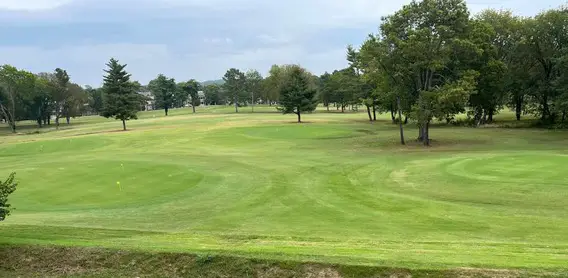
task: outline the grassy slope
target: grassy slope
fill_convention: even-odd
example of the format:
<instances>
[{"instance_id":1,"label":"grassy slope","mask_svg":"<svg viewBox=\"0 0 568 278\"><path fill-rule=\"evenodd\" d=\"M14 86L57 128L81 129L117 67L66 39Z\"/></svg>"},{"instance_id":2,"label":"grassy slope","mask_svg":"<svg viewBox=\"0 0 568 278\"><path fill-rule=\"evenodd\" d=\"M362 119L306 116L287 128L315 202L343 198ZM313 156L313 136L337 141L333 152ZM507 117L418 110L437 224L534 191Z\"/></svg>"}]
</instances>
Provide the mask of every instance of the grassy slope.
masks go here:
<instances>
[{"instance_id":1,"label":"grassy slope","mask_svg":"<svg viewBox=\"0 0 568 278\"><path fill-rule=\"evenodd\" d=\"M564 171L568 161L568 132L542 130L433 127L434 146L427 150L415 144L405 147L398 146L397 129L386 120L373 124L365 121L366 114L317 113L304 118L311 123L296 125L292 117L272 113L229 115L230 107L201 109L197 115L191 115L187 109L172 110L170 117L164 118L161 111L142 113L141 120L129 122L130 132L110 132L121 128L120 123L96 117L81 118L59 131L45 129L43 133L0 137L0 177L15 169L22 185L10 200L17 209L9 219L0 225L0 244L53 244L71 246L95 246L136 250L225 254L261 258L435 269L458 267L568 269L568 175ZM408 137L415 137L416 129L408 128ZM257 111L270 112L274 108L258 107ZM24 128L23 133L30 133L34 128Z\"/></svg>"}]
</instances>

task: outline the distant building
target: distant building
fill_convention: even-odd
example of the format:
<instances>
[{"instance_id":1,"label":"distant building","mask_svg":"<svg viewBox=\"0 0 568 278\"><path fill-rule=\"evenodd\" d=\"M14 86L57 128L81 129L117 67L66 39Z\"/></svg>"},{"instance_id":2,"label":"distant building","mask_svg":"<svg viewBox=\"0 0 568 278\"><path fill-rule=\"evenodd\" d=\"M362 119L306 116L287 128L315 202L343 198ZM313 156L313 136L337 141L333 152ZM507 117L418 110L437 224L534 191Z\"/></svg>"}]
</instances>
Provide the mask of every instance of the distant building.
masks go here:
<instances>
[{"instance_id":1,"label":"distant building","mask_svg":"<svg viewBox=\"0 0 568 278\"><path fill-rule=\"evenodd\" d=\"M152 93L148 91L142 91L137 93L143 96L145 100L143 104L143 107L144 111L149 111L154 110L154 106L155 102L154 97Z\"/></svg>"}]
</instances>

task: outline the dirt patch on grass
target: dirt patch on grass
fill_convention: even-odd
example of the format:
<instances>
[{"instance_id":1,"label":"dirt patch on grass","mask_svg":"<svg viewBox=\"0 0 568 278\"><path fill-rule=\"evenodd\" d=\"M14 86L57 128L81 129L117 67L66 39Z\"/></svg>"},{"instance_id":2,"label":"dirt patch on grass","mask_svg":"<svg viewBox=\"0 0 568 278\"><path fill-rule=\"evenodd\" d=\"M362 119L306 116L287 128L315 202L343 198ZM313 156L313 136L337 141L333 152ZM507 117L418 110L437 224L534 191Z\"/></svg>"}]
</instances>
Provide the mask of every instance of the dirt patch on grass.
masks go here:
<instances>
[{"instance_id":1,"label":"dirt patch on grass","mask_svg":"<svg viewBox=\"0 0 568 278\"><path fill-rule=\"evenodd\" d=\"M28 246L0 245L0 276L5 277L254 277L265 278L298 277L313 278L374 277L397 278L430 277L458 277L465 278L490 277L505 278L538 277L568 277L568 270L543 271L462 268L450 270L426 270L344 265L331 265L301 262L261 260L237 257L167 253L137 252L93 248Z\"/></svg>"}]
</instances>

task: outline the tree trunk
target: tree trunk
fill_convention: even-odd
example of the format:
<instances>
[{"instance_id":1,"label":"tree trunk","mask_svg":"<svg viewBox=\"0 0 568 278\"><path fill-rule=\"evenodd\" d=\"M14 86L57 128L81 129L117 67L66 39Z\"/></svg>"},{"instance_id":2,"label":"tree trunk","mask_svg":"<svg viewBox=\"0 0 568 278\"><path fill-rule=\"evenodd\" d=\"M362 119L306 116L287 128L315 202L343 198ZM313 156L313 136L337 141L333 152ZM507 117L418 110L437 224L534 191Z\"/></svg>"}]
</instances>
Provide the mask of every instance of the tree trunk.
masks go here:
<instances>
[{"instance_id":1,"label":"tree trunk","mask_svg":"<svg viewBox=\"0 0 568 278\"><path fill-rule=\"evenodd\" d=\"M344 113L345 107L346 106L342 104L341 107L341 113Z\"/></svg>"},{"instance_id":2,"label":"tree trunk","mask_svg":"<svg viewBox=\"0 0 568 278\"><path fill-rule=\"evenodd\" d=\"M376 119L376 108L373 104L372 110L373 114L373 121L376 121L377 117Z\"/></svg>"},{"instance_id":3,"label":"tree trunk","mask_svg":"<svg viewBox=\"0 0 568 278\"><path fill-rule=\"evenodd\" d=\"M488 123L492 123L493 121L494 112L495 112L493 108L492 107L489 111L488 118Z\"/></svg>"},{"instance_id":4,"label":"tree trunk","mask_svg":"<svg viewBox=\"0 0 568 278\"><path fill-rule=\"evenodd\" d=\"M567 111L565 110L563 110L562 115L561 123L563 124L565 122Z\"/></svg>"},{"instance_id":5,"label":"tree trunk","mask_svg":"<svg viewBox=\"0 0 568 278\"><path fill-rule=\"evenodd\" d=\"M194 114L196 113L195 106L196 105L192 105L192 109Z\"/></svg>"},{"instance_id":6,"label":"tree trunk","mask_svg":"<svg viewBox=\"0 0 568 278\"><path fill-rule=\"evenodd\" d=\"M405 145L404 130L403 128L402 113L400 106L400 98L401 97L397 96L397 102L399 118L400 136L401 140L401 144L404 145Z\"/></svg>"},{"instance_id":7,"label":"tree trunk","mask_svg":"<svg viewBox=\"0 0 568 278\"><path fill-rule=\"evenodd\" d=\"M235 101L235 112L238 113L238 103L236 99L235 99L234 103Z\"/></svg>"},{"instance_id":8,"label":"tree trunk","mask_svg":"<svg viewBox=\"0 0 568 278\"><path fill-rule=\"evenodd\" d=\"M408 124L408 115L405 115L405 117L404 124Z\"/></svg>"},{"instance_id":9,"label":"tree trunk","mask_svg":"<svg viewBox=\"0 0 568 278\"><path fill-rule=\"evenodd\" d=\"M254 113L254 104L255 106L254 97L254 93L254 92L250 94L252 94L251 101L252 109L252 113Z\"/></svg>"},{"instance_id":10,"label":"tree trunk","mask_svg":"<svg viewBox=\"0 0 568 278\"><path fill-rule=\"evenodd\" d=\"M10 126L12 131L12 133L16 133L16 121L14 117L13 119L14 115L11 119L9 119Z\"/></svg>"},{"instance_id":11,"label":"tree trunk","mask_svg":"<svg viewBox=\"0 0 568 278\"><path fill-rule=\"evenodd\" d=\"M56 129L59 129L59 117L60 116L56 115L55 123L56 125Z\"/></svg>"},{"instance_id":12,"label":"tree trunk","mask_svg":"<svg viewBox=\"0 0 568 278\"><path fill-rule=\"evenodd\" d=\"M369 121L373 121L370 108L368 105L366 105L369 119Z\"/></svg>"},{"instance_id":13,"label":"tree trunk","mask_svg":"<svg viewBox=\"0 0 568 278\"><path fill-rule=\"evenodd\" d=\"M47 124L50 125L51 125L51 116L48 116L47 119Z\"/></svg>"},{"instance_id":14,"label":"tree trunk","mask_svg":"<svg viewBox=\"0 0 568 278\"><path fill-rule=\"evenodd\" d=\"M66 120L66 121L69 126L70 122L70 117L68 116L67 115Z\"/></svg>"},{"instance_id":15,"label":"tree trunk","mask_svg":"<svg viewBox=\"0 0 568 278\"><path fill-rule=\"evenodd\" d=\"M391 119L393 124L396 123L395 112L394 107L391 107L391 112L390 110L391 114Z\"/></svg>"},{"instance_id":16,"label":"tree trunk","mask_svg":"<svg viewBox=\"0 0 568 278\"><path fill-rule=\"evenodd\" d=\"M424 129L424 142L423 140L424 146L430 146L429 131L429 122L430 121L426 122Z\"/></svg>"},{"instance_id":17,"label":"tree trunk","mask_svg":"<svg viewBox=\"0 0 568 278\"><path fill-rule=\"evenodd\" d=\"M298 123L301 123L301 113L299 112L297 112Z\"/></svg>"},{"instance_id":18,"label":"tree trunk","mask_svg":"<svg viewBox=\"0 0 568 278\"><path fill-rule=\"evenodd\" d=\"M169 110L168 106L165 106L165 116L168 116L168 112Z\"/></svg>"},{"instance_id":19,"label":"tree trunk","mask_svg":"<svg viewBox=\"0 0 568 278\"><path fill-rule=\"evenodd\" d=\"M126 127L125 120L122 120L123 126L123 130L126 131Z\"/></svg>"},{"instance_id":20,"label":"tree trunk","mask_svg":"<svg viewBox=\"0 0 568 278\"><path fill-rule=\"evenodd\" d=\"M548 102L548 97L546 96L544 96L542 104L542 114L541 118L542 122L546 122L549 117L550 112Z\"/></svg>"},{"instance_id":21,"label":"tree trunk","mask_svg":"<svg viewBox=\"0 0 568 278\"><path fill-rule=\"evenodd\" d=\"M515 101L516 117L517 121L519 121L521 120L522 108L523 100L522 96L517 96Z\"/></svg>"},{"instance_id":22,"label":"tree trunk","mask_svg":"<svg viewBox=\"0 0 568 278\"><path fill-rule=\"evenodd\" d=\"M423 142L424 140L424 124L420 123L418 127L419 131L419 135L417 139L419 142Z\"/></svg>"},{"instance_id":23,"label":"tree trunk","mask_svg":"<svg viewBox=\"0 0 568 278\"><path fill-rule=\"evenodd\" d=\"M329 102L326 106L327 108L327 112L329 112Z\"/></svg>"},{"instance_id":24,"label":"tree trunk","mask_svg":"<svg viewBox=\"0 0 568 278\"><path fill-rule=\"evenodd\" d=\"M36 121L37 121L39 128L42 128L42 120L40 116Z\"/></svg>"}]
</instances>

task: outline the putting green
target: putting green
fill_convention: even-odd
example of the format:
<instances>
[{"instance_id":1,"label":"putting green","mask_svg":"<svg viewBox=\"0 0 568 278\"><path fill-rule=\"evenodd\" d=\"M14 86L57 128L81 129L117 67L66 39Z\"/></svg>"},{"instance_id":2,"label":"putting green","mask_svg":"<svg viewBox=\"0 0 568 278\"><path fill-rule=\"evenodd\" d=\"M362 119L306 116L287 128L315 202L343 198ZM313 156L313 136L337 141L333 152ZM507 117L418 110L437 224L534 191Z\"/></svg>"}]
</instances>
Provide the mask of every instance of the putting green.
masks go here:
<instances>
[{"instance_id":1,"label":"putting green","mask_svg":"<svg viewBox=\"0 0 568 278\"><path fill-rule=\"evenodd\" d=\"M0 178L15 170L21 186L10 199L16 210L0 227L0 243L69 245L205 253L225 253L264 258L277 258L424 268L456 267L541 268L568 268L568 148L568 133L559 131L486 129L436 127L432 129L433 147L426 149L414 143L404 147L398 145L398 129L387 121L371 124L365 121L365 114L316 113L305 117L306 124L291 123L293 117L267 113L230 115L217 113L217 109L191 116L188 110L174 110L171 117L156 117L156 112L141 115L142 120L129 122L129 132L113 132L121 123L97 118L84 118L67 129L36 134L0 137ZM415 128L408 126L407 136L414 136Z\"/></svg>"}]
</instances>

